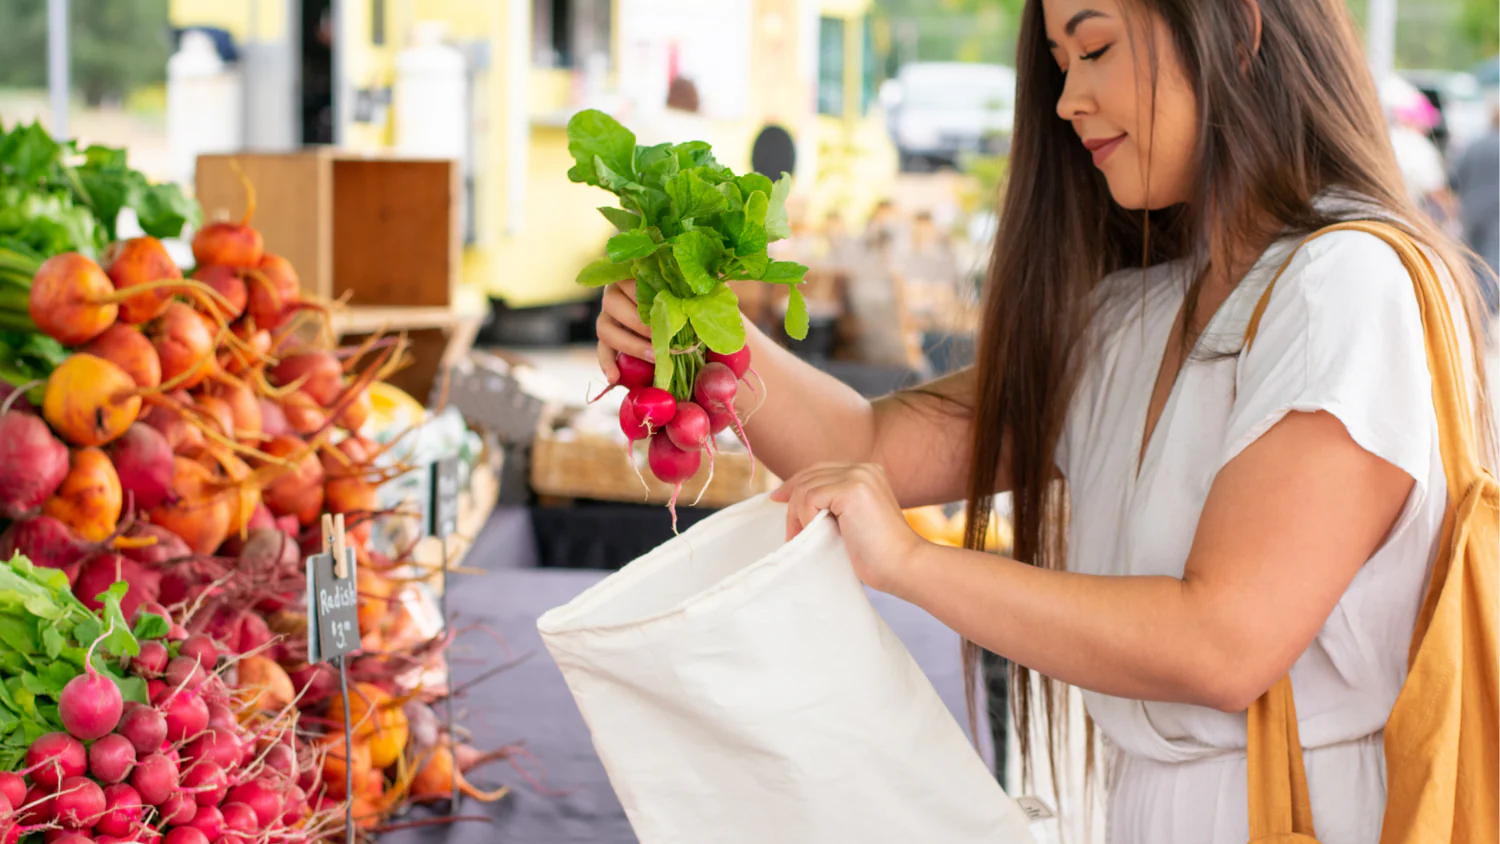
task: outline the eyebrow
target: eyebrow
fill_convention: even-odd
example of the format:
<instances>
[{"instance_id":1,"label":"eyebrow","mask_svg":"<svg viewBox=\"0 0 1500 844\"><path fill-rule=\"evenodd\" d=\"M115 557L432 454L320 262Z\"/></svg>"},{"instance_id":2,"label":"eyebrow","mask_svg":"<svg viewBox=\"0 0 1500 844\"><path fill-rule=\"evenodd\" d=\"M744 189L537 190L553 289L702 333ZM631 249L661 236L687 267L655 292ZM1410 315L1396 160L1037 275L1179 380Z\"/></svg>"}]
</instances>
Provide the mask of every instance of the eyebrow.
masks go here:
<instances>
[{"instance_id":1,"label":"eyebrow","mask_svg":"<svg viewBox=\"0 0 1500 844\"><path fill-rule=\"evenodd\" d=\"M1079 26L1086 20L1097 18L1105 18L1109 16L1103 12L1093 9L1083 9L1073 15L1064 26L1064 34L1069 37L1073 36ZM1056 49L1057 43L1049 38L1047 43L1050 48Z\"/></svg>"}]
</instances>

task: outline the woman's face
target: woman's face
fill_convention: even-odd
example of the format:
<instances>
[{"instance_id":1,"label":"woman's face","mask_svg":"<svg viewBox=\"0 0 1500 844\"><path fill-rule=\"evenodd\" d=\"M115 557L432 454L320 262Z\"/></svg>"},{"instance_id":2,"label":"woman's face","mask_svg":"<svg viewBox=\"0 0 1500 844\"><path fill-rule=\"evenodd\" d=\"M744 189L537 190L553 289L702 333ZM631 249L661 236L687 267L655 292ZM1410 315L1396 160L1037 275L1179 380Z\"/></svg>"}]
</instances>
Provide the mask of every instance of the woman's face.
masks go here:
<instances>
[{"instance_id":1,"label":"woman's face","mask_svg":"<svg viewBox=\"0 0 1500 844\"><path fill-rule=\"evenodd\" d=\"M1196 99L1166 23L1154 13L1134 9L1128 22L1118 0L1042 0L1049 49L1067 79L1057 106L1058 116L1071 123L1081 143L1091 151L1095 165L1103 172L1115 202L1128 209L1158 209L1187 201L1192 193L1198 117ZM1153 40L1157 66L1153 74L1151 50Z\"/></svg>"}]
</instances>

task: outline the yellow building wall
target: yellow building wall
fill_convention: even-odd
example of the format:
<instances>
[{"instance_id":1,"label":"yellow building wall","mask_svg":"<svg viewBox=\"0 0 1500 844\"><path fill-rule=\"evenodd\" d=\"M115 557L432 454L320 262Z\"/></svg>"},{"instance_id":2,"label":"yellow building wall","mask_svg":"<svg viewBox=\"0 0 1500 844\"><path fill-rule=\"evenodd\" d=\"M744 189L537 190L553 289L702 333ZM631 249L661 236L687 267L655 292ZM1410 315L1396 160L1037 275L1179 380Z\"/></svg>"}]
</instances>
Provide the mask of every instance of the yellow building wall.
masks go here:
<instances>
[{"instance_id":1,"label":"yellow building wall","mask_svg":"<svg viewBox=\"0 0 1500 844\"><path fill-rule=\"evenodd\" d=\"M169 0L168 10L169 20L177 27L196 25L217 27L226 30L238 41L246 40L251 29L251 8L247 0ZM259 6L255 30L257 37L263 40L280 40L286 37L288 24L285 8L281 3L264 0Z\"/></svg>"}]
</instances>

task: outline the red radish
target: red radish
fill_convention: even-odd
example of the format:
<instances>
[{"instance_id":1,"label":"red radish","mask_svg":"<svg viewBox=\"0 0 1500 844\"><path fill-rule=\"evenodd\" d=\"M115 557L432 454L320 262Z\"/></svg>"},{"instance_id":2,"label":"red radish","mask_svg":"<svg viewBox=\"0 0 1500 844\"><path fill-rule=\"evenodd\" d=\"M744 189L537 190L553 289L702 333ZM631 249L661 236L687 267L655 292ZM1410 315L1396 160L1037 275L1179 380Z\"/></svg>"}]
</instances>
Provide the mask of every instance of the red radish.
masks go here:
<instances>
[{"instance_id":1,"label":"red radish","mask_svg":"<svg viewBox=\"0 0 1500 844\"><path fill-rule=\"evenodd\" d=\"M138 509L149 510L161 505L171 493L172 471L172 449L166 437L158 430L149 425L137 422L129 427L109 448L109 455L117 474L123 492L132 495L134 504Z\"/></svg>"},{"instance_id":2,"label":"red radish","mask_svg":"<svg viewBox=\"0 0 1500 844\"><path fill-rule=\"evenodd\" d=\"M183 825L189 822L196 813L198 806L192 794L184 791L175 790L158 806L161 822L168 825ZM170 832L167 841L172 841Z\"/></svg>"},{"instance_id":3,"label":"red radish","mask_svg":"<svg viewBox=\"0 0 1500 844\"><path fill-rule=\"evenodd\" d=\"M234 649L236 653L243 654L253 651L271 642L274 637L266 622L259 614L249 613L242 618L237 631L238 637L237 643ZM288 541L284 546L290 549L292 544Z\"/></svg>"},{"instance_id":4,"label":"red radish","mask_svg":"<svg viewBox=\"0 0 1500 844\"><path fill-rule=\"evenodd\" d=\"M130 376L137 387L147 389L155 388L161 384L161 364L156 350L149 339L136 327L122 323L116 323L78 350L110 361L118 366Z\"/></svg>"},{"instance_id":5,"label":"red radish","mask_svg":"<svg viewBox=\"0 0 1500 844\"><path fill-rule=\"evenodd\" d=\"M120 783L127 778L135 763L137 754L131 742L120 734L109 734L95 741L88 749L89 769L94 778L105 783Z\"/></svg>"},{"instance_id":6,"label":"red radish","mask_svg":"<svg viewBox=\"0 0 1500 844\"><path fill-rule=\"evenodd\" d=\"M13 772L0 772L0 796L4 797L13 808L22 806L25 802L26 785L21 774ZM4 816L5 812L0 812L0 816Z\"/></svg>"},{"instance_id":7,"label":"red radish","mask_svg":"<svg viewBox=\"0 0 1500 844\"><path fill-rule=\"evenodd\" d=\"M233 802L224 803L220 808L225 828L229 831L243 833L251 833L257 831L258 819L252 809L243 803Z\"/></svg>"},{"instance_id":8,"label":"red radish","mask_svg":"<svg viewBox=\"0 0 1500 844\"><path fill-rule=\"evenodd\" d=\"M119 297L110 279L94 261L77 252L68 252L54 256L43 263L33 278L29 299L29 312L32 319L42 331L67 346L81 345L96 337L116 321Z\"/></svg>"},{"instance_id":9,"label":"red radish","mask_svg":"<svg viewBox=\"0 0 1500 844\"><path fill-rule=\"evenodd\" d=\"M168 652L166 647L159 642L153 641L145 641L140 643L140 651L131 661L131 665L136 672L148 677L157 676L164 671L168 661ZM148 743L147 747L154 747L158 742ZM120 730L124 732L123 721ZM126 712L125 719L130 716ZM165 730L163 725L163 736Z\"/></svg>"},{"instance_id":10,"label":"red radish","mask_svg":"<svg viewBox=\"0 0 1500 844\"><path fill-rule=\"evenodd\" d=\"M196 803L200 806L216 806L221 802L228 788L228 780L221 767L211 762L201 760L189 765L182 775L181 785L185 793L193 793Z\"/></svg>"},{"instance_id":11,"label":"red radish","mask_svg":"<svg viewBox=\"0 0 1500 844\"><path fill-rule=\"evenodd\" d=\"M0 537L0 558L8 560L15 552L25 555L37 566L63 570L69 573L70 581L76 577L80 560L96 548L77 537L67 525L55 518L45 515L39 515L12 524Z\"/></svg>"},{"instance_id":12,"label":"red radish","mask_svg":"<svg viewBox=\"0 0 1500 844\"><path fill-rule=\"evenodd\" d=\"M58 786L49 786L35 783L26 793L22 806L27 808L18 808L23 821L31 823L48 823L52 821L53 805L52 791Z\"/></svg>"},{"instance_id":13,"label":"red radish","mask_svg":"<svg viewBox=\"0 0 1500 844\"><path fill-rule=\"evenodd\" d=\"M638 435L631 439L642 439L665 427L676 414L676 402L669 392L653 387L645 387L630 391L625 402L630 404L636 422ZM622 425L625 418L622 411ZM632 432L627 431L627 437Z\"/></svg>"},{"instance_id":14,"label":"red radish","mask_svg":"<svg viewBox=\"0 0 1500 844\"><path fill-rule=\"evenodd\" d=\"M327 408L335 403L343 390L343 369L337 358L328 352L317 351L291 355L284 358L270 372L271 381L279 387L301 380L299 390L314 399L320 406Z\"/></svg>"},{"instance_id":15,"label":"red radish","mask_svg":"<svg viewBox=\"0 0 1500 844\"><path fill-rule=\"evenodd\" d=\"M212 671L216 665L219 652L217 645L209 637L200 634L191 636L179 646L179 657L190 657L196 659L201 667L206 671ZM169 669L169 682L171 682Z\"/></svg>"},{"instance_id":16,"label":"red radish","mask_svg":"<svg viewBox=\"0 0 1500 844\"><path fill-rule=\"evenodd\" d=\"M243 749L240 741L233 728L210 727L196 738L192 739L182 750L182 759L190 765L200 762L214 765L226 770L238 764Z\"/></svg>"},{"instance_id":17,"label":"red radish","mask_svg":"<svg viewBox=\"0 0 1500 844\"><path fill-rule=\"evenodd\" d=\"M296 764L296 758L294 750L285 744L278 744L268 748L265 752L264 762L267 769L287 778L291 778L295 772Z\"/></svg>"},{"instance_id":18,"label":"red radish","mask_svg":"<svg viewBox=\"0 0 1500 844\"><path fill-rule=\"evenodd\" d=\"M211 841L217 841L225 830L225 821L220 809L211 805L204 805L200 805L193 818L187 825L201 832Z\"/></svg>"},{"instance_id":19,"label":"red radish","mask_svg":"<svg viewBox=\"0 0 1500 844\"><path fill-rule=\"evenodd\" d=\"M171 829L166 835L162 844L211 844L211 840L199 829L193 826L179 826Z\"/></svg>"},{"instance_id":20,"label":"red radish","mask_svg":"<svg viewBox=\"0 0 1500 844\"><path fill-rule=\"evenodd\" d=\"M237 268L221 265L200 265L194 271L193 278L206 284L220 294L225 302L213 301L203 303L207 308L222 321L231 322L238 319L244 312L247 304L248 292L245 280Z\"/></svg>"},{"instance_id":21,"label":"red radish","mask_svg":"<svg viewBox=\"0 0 1500 844\"><path fill-rule=\"evenodd\" d=\"M202 666L198 656L179 650L179 655L169 662L164 681L175 690L187 692L196 692L207 681L208 673ZM183 647L195 638L191 636L183 642ZM197 637L202 639L207 637Z\"/></svg>"},{"instance_id":22,"label":"red radish","mask_svg":"<svg viewBox=\"0 0 1500 844\"><path fill-rule=\"evenodd\" d=\"M164 382L171 386L191 389L197 386L214 370L215 334L191 307L179 301L173 301L159 319L148 325L148 334L158 354Z\"/></svg>"},{"instance_id":23,"label":"red radish","mask_svg":"<svg viewBox=\"0 0 1500 844\"><path fill-rule=\"evenodd\" d=\"M129 836L134 828L143 819L145 808L137 791L130 785L123 783L118 783L105 786L103 792L105 807L103 815L94 823L95 832L122 838Z\"/></svg>"},{"instance_id":24,"label":"red radish","mask_svg":"<svg viewBox=\"0 0 1500 844\"><path fill-rule=\"evenodd\" d=\"M148 692L148 698L153 705L158 705L165 701L167 695L172 691L163 680L155 678L148 680L147 684ZM187 638L185 632L183 638Z\"/></svg>"},{"instance_id":25,"label":"red radish","mask_svg":"<svg viewBox=\"0 0 1500 844\"><path fill-rule=\"evenodd\" d=\"M620 375L617 383L631 390L652 386L655 374L655 364L639 358L621 352L616 355L616 362Z\"/></svg>"},{"instance_id":26,"label":"red radish","mask_svg":"<svg viewBox=\"0 0 1500 844\"><path fill-rule=\"evenodd\" d=\"M747 343L734 353L722 354L710 351L706 355L706 361L722 364L729 368L737 380L742 379L750 368L750 350Z\"/></svg>"},{"instance_id":27,"label":"red radish","mask_svg":"<svg viewBox=\"0 0 1500 844\"><path fill-rule=\"evenodd\" d=\"M104 793L98 784L82 776L75 776L65 779L53 801L55 819L66 828L79 829L88 829L92 827L96 819L104 813L106 806Z\"/></svg>"},{"instance_id":28,"label":"red radish","mask_svg":"<svg viewBox=\"0 0 1500 844\"><path fill-rule=\"evenodd\" d=\"M128 740L136 751L139 758L157 751L166 739L167 727L165 718L160 711L151 706L139 705L122 714L121 721L117 728L120 734Z\"/></svg>"},{"instance_id":29,"label":"red radish","mask_svg":"<svg viewBox=\"0 0 1500 844\"><path fill-rule=\"evenodd\" d=\"M683 451L697 451L702 449L710 434L710 424L707 412L700 406L692 402L678 402L676 412L672 420L667 425L665 431L672 443Z\"/></svg>"},{"instance_id":30,"label":"red radish","mask_svg":"<svg viewBox=\"0 0 1500 844\"><path fill-rule=\"evenodd\" d=\"M167 725L167 739L173 742L180 742L203 731L207 727L208 713L206 702L196 694L188 692L174 694L166 704L164 713Z\"/></svg>"},{"instance_id":31,"label":"red radish","mask_svg":"<svg viewBox=\"0 0 1500 844\"><path fill-rule=\"evenodd\" d=\"M83 564L73 587L74 595L89 609L97 611L104 606L96 597L110 588L115 582L124 581L130 586L121 602L121 608L126 618L133 618L142 601L156 597L149 593L144 583L144 573L139 565L119 554L111 553L94 557Z\"/></svg>"},{"instance_id":32,"label":"red radish","mask_svg":"<svg viewBox=\"0 0 1500 844\"><path fill-rule=\"evenodd\" d=\"M633 443L638 440L647 438L649 435L642 424L635 410L634 404L628 394L620 407L619 418L621 429L626 435L628 442Z\"/></svg>"},{"instance_id":33,"label":"red radish","mask_svg":"<svg viewBox=\"0 0 1500 844\"><path fill-rule=\"evenodd\" d=\"M106 251L107 275L117 290L162 280L182 279L182 273L159 240L148 236L115 243ZM140 324L160 316L172 299L175 292L168 288L157 287L120 300L118 317L123 323Z\"/></svg>"},{"instance_id":34,"label":"red radish","mask_svg":"<svg viewBox=\"0 0 1500 844\"><path fill-rule=\"evenodd\" d=\"M0 517L14 519L38 509L59 487L68 473L68 449L53 436L41 418L12 409L12 403L23 395L19 390L6 398L0 409Z\"/></svg>"},{"instance_id":35,"label":"red radish","mask_svg":"<svg viewBox=\"0 0 1500 844\"><path fill-rule=\"evenodd\" d=\"M234 786L228 793L226 800L232 803L243 803L251 808L262 828L270 826L281 816L283 809L283 802L280 794L276 788L262 780L255 780Z\"/></svg>"},{"instance_id":36,"label":"red radish","mask_svg":"<svg viewBox=\"0 0 1500 844\"><path fill-rule=\"evenodd\" d=\"M86 353L74 353L55 369L48 379L43 402L43 417L62 438L75 446L97 446L105 444L122 435L140 414L141 398L134 381L123 369L104 359Z\"/></svg>"},{"instance_id":37,"label":"red radish","mask_svg":"<svg viewBox=\"0 0 1500 844\"><path fill-rule=\"evenodd\" d=\"M119 689L111 679L97 672L92 662L93 650L109 631L105 632L90 647L85 656L85 673L75 677L66 684L58 698L59 717L67 731L81 740L94 740L112 732L120 721L123 707L123 698Z\"/></svg>"},{"instance_id":38,"label":"red radish","mask_svg":"<svg viewBox=\"0 0 1500 844\"><path fill-rule=\"evenodd\" d=\"M83 745L71 735L61 732L52 732L44 735L32 742L26 753L26 766L32 781L44 788L56 790L65 778L84 775L87 766L86 753Z\"/></svg>"},{"instance_id":39,"label":"red radish","mask_svg":"<svg viewBox=\"0 0 1500 844\"><path fill-rule=\"evenodd\" d=\"M293 433L288 423L287 416L281 405L272 399L261 397L257 400L260 408L262 433L271 437L281 436Z\"/></svg>"},{"instance_id":40,"label":"red radish","mask_svg":"<svg viewBox=\"0 0 1500 844\"><path fill-rule=\"evenodd\" d=\"M295 824L300 818L306 807L307 800L305 791L298 785L293 784L288 790L284 806L284 813L282 817L282 823L290 826ZM380 772L373 772L378 776Z\"/></svg>"},{"instance_id":41,"label":"red radish","mask_svg":"<svg viewBox=\"0 0 1500 844\"><path fill-rule=\"evenodd\" d=\"M209 717L208 726L209 730L222 730L231 732L237 728L237 721L234 714L228 707L221 703L208 703Z\"/></svg>"},{"instance_id":42,"label":"red radish","mask_svg":"<svg viewBox=\"0 0 1500 844\"><path fill-rule=\"evenodd\" d=\"M734 402L738 389L738 382L732 370L722 363L708 363L700 371L694 386L694 394L697 401L710 414L711 430L716 432L724 428L711 426L720 424L726 415L740 440L749 448L749 443L734 407Z\"/></svg>"},{"instance_id":43,"label":"red radish","mask_svg":"<svg viewBox=\"0 0 1500 844\"><path fill-rule=\"evenodd\" d=\"M701 451L684 451L672 443L668 436L656 435L651 438L648 454L648 464L653 474L660 480L673 485L674 489L669 505L674 533L677 526L676 502L681 490L682 483L693 476L698 470L701 464Z\"/></svg>"},{"instance_id":44,"label":"red radish","mask_svg":"<svg viewBox=\"0 0 1500 844\"><path fill-rule=\"evenodd\" d=\"M159 806L175 793L179 783L179 774L177 764L161 753L151 753L140 759L131 775L130 783L139 794L142 801L148 805Z\"/></svg>"}]
</instances>

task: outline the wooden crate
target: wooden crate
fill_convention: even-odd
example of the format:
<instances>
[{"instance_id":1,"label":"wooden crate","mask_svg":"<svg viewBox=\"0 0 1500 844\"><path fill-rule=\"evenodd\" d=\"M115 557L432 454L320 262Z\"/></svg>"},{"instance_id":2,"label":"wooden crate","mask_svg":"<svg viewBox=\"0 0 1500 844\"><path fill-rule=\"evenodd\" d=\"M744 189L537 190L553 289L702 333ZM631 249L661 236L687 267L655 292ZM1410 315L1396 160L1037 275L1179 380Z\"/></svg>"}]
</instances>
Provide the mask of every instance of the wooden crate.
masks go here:
<instances>
[{"instance_id":1,"label":"wooden crate","mask_svg":"<svg viewBox=\"0 0 1500 844\"><path fill-rule=\"evenodd\" d=\"M277 154L202 155L197 162L196 193L207 220L241 218L245 207L245 190L230 161L235 161L256 190L256 207L252 224L262 233L267 250L287 258L295 267L306 291L331 300L347 295L355 306L446 307L454 303L461 265L461 187L459 163L452 160L363 156L324 148Z\"/></svg>"},{"instance_id":2,"label":"wooden crate","mask_svg":"<svg viewBox=\"0 0 1500 844\"><path fill-rule=\"evenodd\" d=\"M545 428L532 442L530 480L534 492L540 496L665 504L671 499L673 488L652 477L646 464L645 444L636 444L632 458L640 472L638 477L626 456L622 443L598 437L577 435L568 440ZM698 473L683 484L678 504L722 508L775 488L780 482L764 466L757 463L751 480L751 459L746 453L720 453L715 458L712 483L702 490L710 475L707 457Z\"/></svg>"},{"instance_id":3,"label":"wooden crate","mask_svg":"<svg viewBox=\"0 0 1500 844\"><path fill-rule=\"evenodd\" d=\"M351 346L382 330L389 334L405 331L409 341L410 364L385 380L432 407L440 397L443 373L460 361L471 350L482 317L461 315L446 307L412 308L371 308L350 308L334 312L331 317L332 328L340 343Z\"/></svg>"}]
</instances>

